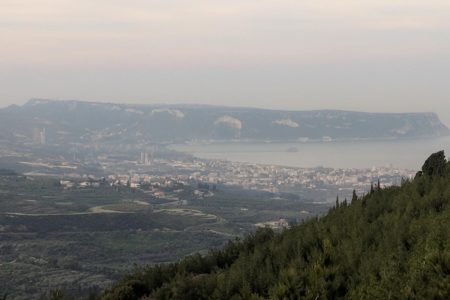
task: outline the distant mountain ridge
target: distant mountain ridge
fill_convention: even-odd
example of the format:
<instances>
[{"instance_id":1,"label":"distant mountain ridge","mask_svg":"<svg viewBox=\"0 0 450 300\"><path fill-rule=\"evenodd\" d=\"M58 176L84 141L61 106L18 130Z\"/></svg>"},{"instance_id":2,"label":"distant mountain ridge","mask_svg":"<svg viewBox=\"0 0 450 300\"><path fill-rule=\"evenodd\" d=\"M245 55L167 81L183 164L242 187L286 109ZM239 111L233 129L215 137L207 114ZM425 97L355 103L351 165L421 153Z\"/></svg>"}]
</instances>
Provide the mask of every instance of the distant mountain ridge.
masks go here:
<instances>
[{"instance_id":1,"label":"distant mountain ridge","mask_svg":"<svg viewBox=\"0 0 450 300\"><path fill-rule=\"evenodd\" d=\"M436 113L373 113L330 110L300 111L289 111L201 105L164 105L122 104L33 99L21 106L11 106L0 110L0 139L30 141L36 140L36 132L45 131L46 142L51 143L85 142L104 143L185 142L195 140L255 140L278 141L322 141L372 139L397 139L444 136L450 134L450 130L440 121Z\"/></svg>"}]
</instances>

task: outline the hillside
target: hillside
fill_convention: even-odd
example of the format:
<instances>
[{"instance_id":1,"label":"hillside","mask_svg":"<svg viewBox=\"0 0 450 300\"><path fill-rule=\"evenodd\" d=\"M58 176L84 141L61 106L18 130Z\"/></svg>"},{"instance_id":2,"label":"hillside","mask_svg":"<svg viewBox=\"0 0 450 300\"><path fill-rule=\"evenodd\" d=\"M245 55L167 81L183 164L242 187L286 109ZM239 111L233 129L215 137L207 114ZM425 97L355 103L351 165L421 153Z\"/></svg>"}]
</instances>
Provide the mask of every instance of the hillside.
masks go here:
<instances>
[{"instance_id":1,"label":"hillside","mask_svg":"<svg viewBox=\"0 0 450 300\"><path fill-rule=\"evenodd\" d=\"M287 111L193 105L143 105L44 100L34 99L22 106L13 106L0 110L0 140L12 142L39 143L41 139L40 132L45 132L45 139L47 144L86 143L128 143L135 144L151 142L182 142L196 140L254 140L285 141L289 140L314 141L373 139L400 139L448 135L450 131L439 119L435 113L371 113L328 110L306 111Z\"/></svg>"},{"instance_id":2,"label":"hillside","mask_svg":"<svg viewBox=\"0 0 450 300\"><path fill-rule=\"evenodd\" d=\"M413 181L405 181L401 186L382 189L376 186L368 195L337 203L326 216L312 219L300 225L277 234L268 229L262 229L242 240L231 241L223 250L213 250L205 256L193 255L173 264L140 268L120 281L102 295L101 299L342 299L450 299L450 164L446 162L442 151L431 156Z\"/></svg>"}]
</instances>

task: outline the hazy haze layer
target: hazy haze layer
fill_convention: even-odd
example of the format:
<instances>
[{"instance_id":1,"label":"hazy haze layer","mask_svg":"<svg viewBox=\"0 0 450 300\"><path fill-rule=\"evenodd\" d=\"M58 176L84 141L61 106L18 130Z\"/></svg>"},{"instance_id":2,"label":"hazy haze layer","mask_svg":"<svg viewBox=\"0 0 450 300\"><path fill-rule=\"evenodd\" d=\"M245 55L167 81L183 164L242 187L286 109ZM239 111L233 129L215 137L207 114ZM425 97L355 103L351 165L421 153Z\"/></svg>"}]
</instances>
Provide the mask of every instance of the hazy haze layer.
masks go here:
<instances>
[{"instance_id":1,"label":"hazy haze layer","mask_svg":"<svg viewBox=\"0 0 450 300\"><path fill-rule=\"evenodd\" d=\"M285 109L320 109L325 108L373 111L437 111L445 123L450 124L450 102L447 98L450 90L447 80L450 76L449 42L450 18L450 2L439 0L349 1L277 1L273 0L223 1L194 0L190 1L88 0L2 0L0 6L0 86L0 106L20 104L33 97L75 99L137 103L196 103L238 105Z\"/></svg>"}]
</instances>

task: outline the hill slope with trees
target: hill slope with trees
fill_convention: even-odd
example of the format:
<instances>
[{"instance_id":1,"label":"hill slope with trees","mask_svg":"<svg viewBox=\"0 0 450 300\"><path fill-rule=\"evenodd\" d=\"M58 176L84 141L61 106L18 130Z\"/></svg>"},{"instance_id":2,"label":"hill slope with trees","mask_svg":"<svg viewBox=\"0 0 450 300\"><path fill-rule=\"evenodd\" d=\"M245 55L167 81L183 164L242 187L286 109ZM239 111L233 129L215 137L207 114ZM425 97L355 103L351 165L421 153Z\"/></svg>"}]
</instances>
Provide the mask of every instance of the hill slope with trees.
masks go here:
<instances>
[{"instance_id":1,"label":"hill slope with trees","mask_svg":"<svg viewBox=\"0 0 450 300\"><path fill-rule=\"evenodd\" d=\"M208 255L194 255L172 264L140 268L103 293L101 299L342 299L450 299L450 163L446 162L443 151L430 156L414 180L404 181L400 187L381 188L377 185L365 197L358 197L354 194L353 199L336 204L326 216L312 219L279 234L267 229L262 229L242 240L231 241L223 250L212 250Z\"/></svg>"}]
</instances>

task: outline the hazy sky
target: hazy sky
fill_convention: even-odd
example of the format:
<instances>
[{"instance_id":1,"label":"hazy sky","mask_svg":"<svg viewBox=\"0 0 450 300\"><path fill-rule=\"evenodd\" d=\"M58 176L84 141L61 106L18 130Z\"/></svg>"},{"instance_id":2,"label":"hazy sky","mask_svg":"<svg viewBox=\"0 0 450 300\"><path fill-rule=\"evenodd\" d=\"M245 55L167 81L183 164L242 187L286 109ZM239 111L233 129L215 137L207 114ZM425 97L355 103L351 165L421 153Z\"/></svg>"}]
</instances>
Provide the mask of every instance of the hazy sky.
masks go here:
<instances>
[{"instance_id":1,"label":"hazy sky","mask_svg":"<svg viewBox=\"0 0 450 300\"><path fill-rule=\"evenodd\" d=\"M0 106L23 103L31 97L142 103L207 103L293 109L311 109L330 108L375 111L437 111L446 123L450 125L450 1L446 0L235 0L17 0L0 0Z\"/></svg>"}]
</instances>

